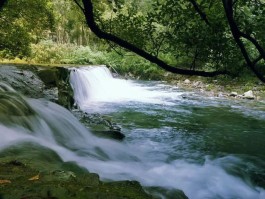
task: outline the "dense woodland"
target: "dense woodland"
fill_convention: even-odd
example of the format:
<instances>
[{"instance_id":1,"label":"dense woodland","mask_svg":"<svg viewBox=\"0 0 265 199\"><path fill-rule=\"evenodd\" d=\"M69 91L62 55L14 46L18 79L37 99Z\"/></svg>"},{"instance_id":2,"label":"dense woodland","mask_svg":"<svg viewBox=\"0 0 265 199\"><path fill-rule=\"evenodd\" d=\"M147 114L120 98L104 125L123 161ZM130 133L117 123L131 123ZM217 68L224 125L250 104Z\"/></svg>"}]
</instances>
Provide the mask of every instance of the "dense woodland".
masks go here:
<instances>
[{"instance_id":1,"label":"dense woodland","mask_svg":"<svg viewBox=\"0 0 265 199\"><path fill-rule=\"evenodd\" d=\"M181 0L177 1L165 0L127 0L107 0L103 1L95 0L45 0L9 0L2 2L0 16L0 57L1 61L10 60L35 63L62 64L105 64L115 69L121 73L130 72L136 75L148 74L148 78L157 79L164 73L164 69L173 73L206 76L213 76L224 74L232 76L255 74L264 83L265 38L265 0L259 0Z\"/></svg>"}]
</instances>

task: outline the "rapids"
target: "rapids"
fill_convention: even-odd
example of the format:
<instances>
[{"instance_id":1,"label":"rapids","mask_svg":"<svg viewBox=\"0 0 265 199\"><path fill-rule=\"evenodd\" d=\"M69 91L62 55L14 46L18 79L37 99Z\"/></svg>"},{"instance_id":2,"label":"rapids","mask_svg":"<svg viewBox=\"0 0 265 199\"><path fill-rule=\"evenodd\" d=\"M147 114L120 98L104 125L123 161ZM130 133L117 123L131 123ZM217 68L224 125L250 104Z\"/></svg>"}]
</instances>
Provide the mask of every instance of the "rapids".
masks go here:
<instances>
[{"instance_id":1,"label":"rapids","mask_svg":"<svg viewBox=\"0 0 265 199\"><path fill-rule=\"evenodd\" d=\"M54 103L39 99L29 99L21 96L12 89L0 89L2 95L11 95L23 99L18 102L8 103L0 103L0 110L5 110L10 107L24 111L25 107L31 111L21 115L11 113L0 112L0 151L22 144L30 142L55 151L64 161L72 161L92 172L98 173L103 180L137 180L145 187L154 186L169 189L181 189L190 199L214 199L218 198L229 199L239 198L246 199L265 199L265 147L263 143L265 136L265 116L263 103L241 101L204 97L197 93L184 91L178 88L158 82L148 82L114 79L108 69L102 66L100 67L72 68L70 81L74 91L74 96L77 106L85 112L106 114L122 126L122 132L127 136L123 142L119 142L96 137L87 130L69 111Z\"/></svg>"}]
</instances>

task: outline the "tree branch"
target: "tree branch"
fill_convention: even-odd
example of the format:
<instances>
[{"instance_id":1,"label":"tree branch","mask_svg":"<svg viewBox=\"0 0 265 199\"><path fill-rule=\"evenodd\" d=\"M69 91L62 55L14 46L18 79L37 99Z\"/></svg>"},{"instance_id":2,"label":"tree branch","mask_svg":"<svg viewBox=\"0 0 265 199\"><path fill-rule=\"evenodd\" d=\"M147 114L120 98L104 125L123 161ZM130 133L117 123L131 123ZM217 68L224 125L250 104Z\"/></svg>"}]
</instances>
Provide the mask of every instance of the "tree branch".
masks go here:
<instances>
[{"instance_id":1,"label":"tree branch","mask_svg":"<svg viewBox=\"0 0 265 199\"><path fill-rule=\"evenodd\" d=\"M189 0L192 4L197 13L198 13L203 21L205 21L205 23L209 26L211 26L207 18L207 15L200 9L198 4L197 4L196 0Z\"/></svg>"},{"instance_id":2,"label":"tree branch","mask_svg":"<svg viewBox=\"0 0 265 199\"><path fill-rule=\"evenodd\" d=\"M225 12L230 28L232 34L234 38L234 39L239 47L244 58L248 66L254 73L262 82L265 82L265 78L264 77L255 67L255 62L256 61L252 62L246 48L244 44L241 40L240 38L243 37L249 40L253 43L254 39L256 41L254 38L250 37L247 36L240 31L234 19L233 12L233 1L231 0L222 0ZM263 52L262 54L263 48L259 49L256 47L262 47L258 45L256 46L257 43L254 43L255 47L257 48L260 53L261 56L263 56Z\"/></svg>"},{"instance_id":3,"label":"tree branch","mask_svg":"<svg viewBox=\"0 0 265 199\"><path fill-rule=\"evenodd\" d=\"M84 13L86 18L87 24L93 33L98 36L98 37L115 43L122 47L135 53L149 61L156 64L160 67L167 71L174 73L186 75L194 75L198 76L211 77L223 74L228 74L228 72L226 71L215 71L211 72L201 71L193 71L174 67L169 65L163 61L147 52L124 40L114 35L105 32L100 29L95 22L93 10L93 5L91 0L81 0L83 1L84 9Z\"/></svg>"},{"instance_id":4,"label":"tree branch","mask_svg":"<svg viewBox=\"0 0 265 199\"><path fill-rule=\"evenodd\" d=\"M257 40L252 37L248 34L244 33L240 31L240 36L250 41L256 48L259 52L263 59L265 60L265 52L264 50L258 42Z\"/></svg>"},{"instance_id":5,"label":"tree branch","mask_svg":"<svg viewBox=\"0 0 265 199\"><path fill-rule=\"evenodd\" d=\"M84 13L84 9L81 5L77 0L74 0L74 1L79 8L80 8L83 13Z\"/></svg>"},{"instance_id":6,"label":"tree branch","mask_svg":"<svg viewBox=\"0 0 265 199\"><path fill-rule=\"evenodd\" d=\"M7 1L8 0L0 0L0 12L2 8Z\"/></svg>"},{"instance_id":7,"label":"tree branch","mask_svg":"<svg viewBox=\"0 0 265 199\"><path fill-rule=\"evenodd\" d=\"M252 62L254 66L262 59L262 56L261 55L254 60L252 61L254 62Z\"/></svg>"}]
</instances>

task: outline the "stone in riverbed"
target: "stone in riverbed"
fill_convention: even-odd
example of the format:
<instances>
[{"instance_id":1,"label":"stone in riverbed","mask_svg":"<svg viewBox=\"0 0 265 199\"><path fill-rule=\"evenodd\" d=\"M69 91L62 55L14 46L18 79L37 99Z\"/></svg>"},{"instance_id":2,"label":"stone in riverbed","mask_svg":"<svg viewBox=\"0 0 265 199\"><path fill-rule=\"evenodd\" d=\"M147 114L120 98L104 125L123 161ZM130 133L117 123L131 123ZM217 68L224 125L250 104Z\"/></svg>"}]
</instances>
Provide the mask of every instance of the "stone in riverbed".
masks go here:
<instances>
[{"instance_id":1,"label":"stone in riverbed","mask_svg":"<svg viewBox=\"0 0 265 199\"><path fill-rule=\"evenodd\" d=\"M125 135L119 131L111 130L108 130L104 131L92 131L92 133L94 133L96 135L100 137L109 138L115 139L118 140L123 140L125 137Z\"/></svg>"},{"instance_id":2,"label":"stone in riverbed","mask_svg":"<svg viewBox=\"0 0 265 199\"><path fill-rule=\"evenodd\" d=\"M243 98L246 99L255 99L255 97L252 90L250 90L248 91L243 94Z\"/></svg>"},{"instance_id":3,"label":"stone in riverbed","mask_svg":"<svg viewBox=\"0 0 265 199\"><path fill-rule=\"evenodd\" d=\"M237 97L238 95L238 93L236 92L232 92L228 95L232 97Z\"/></svg>"},{"instance_id":4,"label":"stone in riverbed","mask_svg":"<svg viewBox=\"0 0 265 199\"><path fill-rule=\"evenodd\" d=\"M193 86L197 88L201 88L203 84L201 81L195 81L197 82L193 83Z\"/></svg>"},{"instance_id":5,"label":"stone in riverbed","mask_svg":"<svg viewBox=\"0 0 265 199\"><path fill-rule=\"evenodd\" d=\"M184 79L184 84L190 84L192 82L188 79L186 79L185 81Z\"/></svg>"}]
</instances>

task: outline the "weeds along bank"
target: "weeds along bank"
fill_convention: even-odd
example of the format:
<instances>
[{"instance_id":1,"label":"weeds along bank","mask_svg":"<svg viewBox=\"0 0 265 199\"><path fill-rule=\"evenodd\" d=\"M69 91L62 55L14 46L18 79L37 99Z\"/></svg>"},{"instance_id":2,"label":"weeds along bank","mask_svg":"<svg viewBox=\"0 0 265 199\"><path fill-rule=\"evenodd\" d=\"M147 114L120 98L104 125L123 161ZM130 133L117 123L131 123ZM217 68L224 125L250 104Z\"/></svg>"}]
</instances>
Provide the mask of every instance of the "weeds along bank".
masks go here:
<instances>
[{"instance_id":1,"label":"weeds along bank","mask_svg":"<svg viewBox=\"0 0 265 199\"><path fill-rule=\"evenodd\" d=\"M83 46L72 44L59 44L49 40L44 40L36 44L31 44L31 55L22 59L15 57L1 58L0 54L0 60L3 62L30 64L42 64L55 65L59 64L90 65L106 65L113 71L124 77L135 79L150 80L162 80L181 87L195 89L199 91L213 92L215 96L224 94L225 92L227 96L231 92L243 93L252 90L258 96L265 97L265 92L262 84L248 71L240 73L240 77L219 76L214 78L192 77L173 74L165 71L155 65L136 55L118 48L111 48L103 45L95 46ZM172 62L172 57L168 56L167 57L162 54L163 58L169 63ZM187 78L191 83L184 83Z\"/></svg>"},{"instance_id":2,"label":"weeds along bank","mask_svg":"<svg viewBox=\"0 0 265 199\"><path fill-rule=\"evenodd\" d=\"M3 62L19 63L42 64L64 64L87 65L99 65L103 64L108 66L114 71L123 76L127 75L136 78L140 79L155 80L160 80L165 72L159 68L155 65L136 55L132 53L123 51L123 50L116 48L108 48L100 46L83 46L72 44L58 44L53 42L49 40L44 40L37 44L32 44L30 56L26 57L22 59L15 57L1 58L0 54L0 60Z\"/></svg>"}]
</instances>

